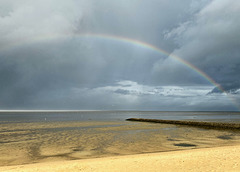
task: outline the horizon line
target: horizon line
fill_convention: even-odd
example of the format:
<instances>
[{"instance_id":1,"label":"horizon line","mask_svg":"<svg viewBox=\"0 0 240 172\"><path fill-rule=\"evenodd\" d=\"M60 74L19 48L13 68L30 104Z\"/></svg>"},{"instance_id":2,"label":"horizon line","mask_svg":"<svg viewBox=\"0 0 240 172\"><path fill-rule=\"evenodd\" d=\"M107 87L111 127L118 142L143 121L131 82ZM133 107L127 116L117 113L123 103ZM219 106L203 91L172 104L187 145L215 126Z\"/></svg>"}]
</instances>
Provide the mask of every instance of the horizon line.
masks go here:
<instances>
[{"instance_id":1,"label":"horizon line","mask_svg":"<svg viewBox=\"0 0 240 172\"><path fill-rule=\"evenodd\" d=\"M129 109L130 110L126 109L122 110L118 109L114 110L115 109L110 110L112 109L102 110L45 110L47 109L43 110L35 109L37 110L0 110L0 114L2 112L96 112L100 111L104 112L105 110L105 112L110 111L108 112L115 111L120 111L118 112L122 111L122 112L126 111L130 111L147 112L240 112L239 110L145 110Z\"/></svg>"}]
</instances>

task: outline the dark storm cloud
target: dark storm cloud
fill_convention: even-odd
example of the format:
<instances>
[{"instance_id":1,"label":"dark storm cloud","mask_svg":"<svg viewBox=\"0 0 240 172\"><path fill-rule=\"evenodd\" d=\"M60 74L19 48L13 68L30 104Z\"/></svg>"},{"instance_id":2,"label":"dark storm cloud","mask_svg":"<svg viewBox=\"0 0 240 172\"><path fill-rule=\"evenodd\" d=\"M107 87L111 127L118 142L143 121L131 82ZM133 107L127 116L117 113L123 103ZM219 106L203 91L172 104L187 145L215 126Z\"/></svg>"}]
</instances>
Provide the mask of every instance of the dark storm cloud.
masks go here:
<instances>
[{"instance_id":1,"label":"dark storm cloud","mask_svg":"<svg viewBox=\"0 0 240 172\"><path fill-rule=\"evenodd\" d=\"M1 65L1 98L4 103L9 102L9 104L27 104L35 97L50 91L57 90L60 92L76 87L85 88L97 87L102 85L113 84L118 80L126 79L135 80L140 80L148 75L150 70L150 58L142 57L128 46L119 44L118 46L110 45L113 43L108 43L109 52L101 53L105 46L106 46L104 42L92 41L87 40L88 43L86 47L86 39L78 38L63 40L59 39L50 41L45 41L26 45L0 53L2 58L0 59ZM143 67L146 73L139 76L138 73ZM146 52L139 49L139 53ZM140 61L137 64L136 61Z\"/></svg>"},{"instance_id":2,"label":"dark storm cloud","mask_svg":"<svg viewBox=\"0 0 240 172\"><path fill-rule=\"evenodd\" d=\"M71 0L67 1L51 0L44 0L38 1L26 0L19 2L11 0L2 0L0 4L0 104L0 109L120 109L171 110L190 110L233 109L232 104L223 95L213 94L208 94L213 88L209 87L209 83L195 72L171 58L162 55L151 50L134 45L117 41L96 38L80 37L79 34L88 33L100 33L128 37L150 43L184 58L203 70L219 83L234 84L236 92L238 91L238 81L233 82L239 69L237 29L238 25L237 14L233 11L233 18L227 17L222 20L224 26L229 19L229 30L216 28L214 16L219 14L218 10L212 10L211 5L222 10L220 6L205 0L191 0L182 2L173 0L169 1L152 0L148 1L140 1L84 0ZM205 19L213 11L212 17L206 23ZM207 32L210 27L220 32ZM209 42L209 34L215 38ZM223 38L221 33L229 33ZM226 9L226 14L233 9ZM204 41L210 44L206 45Z\"/></svg>"},{"instance_id":3,"label":"dark storm cloud","mask_svg":"<svg viewBox=\"0 0 240 172\"><path fill-rule=\"evenodd\" d=\"M236 1L231 1L224 0L220 1L213 1L204 8L199 11L192 19L181 24L176 28L166 34L166 38L170 39L174 39L179 46L173 53L183 58L196 66L203 71L219 84L227 91L235 90L240 88L239 76L240 70L240 52L239 48L240 44L240 34L239 30L240 24L240 16L239 12L240 8L240 3ZM156 72L161 75L162 71L167 68L171 68L173 71L169 75L173 75L173 78L177 76L181 80L182 78L185 83L185 78L188 78L188 81L191 81L191 76L186 72L184 72L178 64L173 65L173 63L167 59L166 61L158 63L155 67Z\"/></svg>"},{"instance_id":4,"label":"dark storm cloud","mask_svg":"<svg viewBox=\"0 0 240 172\"><path fill-rule=\"evenodd\" d=\"M130 2L126 0L118 1L106 0L102 1L94 0L92 4L94 9L94 15L92 15L90 20L88 18L80 23L79 30L81 32L87 31L101 33L111 34L116 35L120 35L145 41L159 46L170 51L172 50L172 42L168 41L162 41L164 36L163 31L175 27L177 23L185 21L187 16L190 12L191 8L191 0L187 0L183 2L177 2L173 0L165 1L160 0L142 1L140 2L135 0ZM88 27L84 29L82 25L83 23L88 25Z\"/></svg>"}]
</instances>

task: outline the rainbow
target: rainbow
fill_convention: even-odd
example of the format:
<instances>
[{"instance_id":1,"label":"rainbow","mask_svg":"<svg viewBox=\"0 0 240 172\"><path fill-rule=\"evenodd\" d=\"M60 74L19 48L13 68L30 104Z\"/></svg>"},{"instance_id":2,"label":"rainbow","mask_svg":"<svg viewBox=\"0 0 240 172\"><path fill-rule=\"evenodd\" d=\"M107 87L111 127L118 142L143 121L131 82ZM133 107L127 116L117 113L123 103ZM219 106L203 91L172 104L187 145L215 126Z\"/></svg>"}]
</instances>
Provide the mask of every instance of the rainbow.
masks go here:
<instances>
[{"instance_id":1,"label":"rainbow","mask_svg":"<svg viewBox=\"0 0 240 172\"><path fill-rule=\"evenodd\" d=\"M224 93L233 104L235 108L239 111L240 111L240 109L239 105L233 96L230 95L232 94L228 94L222 87L222 86L215 81L213 79L200 69L195 66L189 62L185 60L180 57L170 53L151 44L137 40L123 37L113 35L99 34L88 33L86 34L78 34L77 36L81 37L92 38L96 38L121 42L125 43L129 43L143 48L148 49L163 55L167 56L176 60L185 66L189 68L194 71L203 78L205 79L211 84L216 87L223 93Z\"/></svg>"},{"instance_id":2,"label":"rainbow","mask_svg":"<svg viewBox=\"0 0 240 172\"><path fill-rule=\"evenodd\" d=\"M83 37L87 37L91 38L91 37L95 38L106 39L111 40L118 41L126 43L129 43L146 49L150 49L151 50L161 54L172 58L176 60L189 68L197 73L204 78L210 83L218 88L218 89L224 93L226 93L222 87L217 83L209 76L204 72L192 64L185 60L173 54L171 54L164 50L156 47L155 46L141 41L123 37L115 36L111 35L97 34L82 34L84 35L79 35L77 36Z\"/></svg>"},{"instance_id":3,"label":"rainbow","mask_svg":"<svg viewBox=\"0 0 240 172\"><path fill-rule=\"evenodd\" d=\"M103 34L89 33L84 33L82 34L77 34L57 35L48 35L39 37L35 37L33 40L29 41L22 41L19 43L12 44L11 47L16 47L20 45L22 45L26 43L33 43L48 40L60 38L72 38L76 37L85 38L90 38L107 40L114 41L131 44L146 49L153 51L171 58L174 59L182 64L195 72L203 78L205 79L211 84L216 87L223 93L227 96L237 109L239 112L240 110L240 106L237 102L234 97L227 93L222 87L222 86L215 81L213 79L200 69L189 62L180 57L170 53L151 44L142 41L124 37L112 35ZM8 49L9 45L8 47L3 50Z\"/></svg>"}]
</instances>

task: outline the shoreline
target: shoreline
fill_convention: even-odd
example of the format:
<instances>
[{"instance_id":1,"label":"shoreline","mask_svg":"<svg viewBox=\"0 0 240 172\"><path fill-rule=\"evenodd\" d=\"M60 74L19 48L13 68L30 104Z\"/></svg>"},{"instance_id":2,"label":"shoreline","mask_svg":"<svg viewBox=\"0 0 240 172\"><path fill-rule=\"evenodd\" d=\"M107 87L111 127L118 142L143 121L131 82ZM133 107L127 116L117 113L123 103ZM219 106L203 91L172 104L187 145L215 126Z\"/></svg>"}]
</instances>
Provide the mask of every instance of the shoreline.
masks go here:
<instances>
[{"instance_id":1,"label":"shoreline","mask_svg":"<svg viewBox=\"0 0 240 172\"><path fill-rule=\"evenodd\" d=\"M32 164L12 166L6 166L0 167L0 171L15 171L19 172L24 171L30 172L35 171L134 171L132 170L139 171L214 171L240 171L240 145L236 145L234 146L228 146L209 148L205 148L175 151L155 153L151 153L132 155L117 156L109 157L88 159L78 160L47 162Z\"/></svg>"}]
</instances>

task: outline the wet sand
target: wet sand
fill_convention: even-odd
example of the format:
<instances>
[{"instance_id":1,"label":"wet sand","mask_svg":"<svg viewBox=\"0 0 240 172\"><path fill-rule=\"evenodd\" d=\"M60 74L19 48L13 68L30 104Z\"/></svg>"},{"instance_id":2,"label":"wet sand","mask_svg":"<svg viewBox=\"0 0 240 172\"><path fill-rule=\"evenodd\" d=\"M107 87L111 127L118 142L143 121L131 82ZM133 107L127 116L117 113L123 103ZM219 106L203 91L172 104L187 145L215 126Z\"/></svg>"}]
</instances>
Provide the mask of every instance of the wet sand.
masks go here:
<instances>
[{"instance_id":1,"label":"wet sand","mask_svg":"<svg viewBox=\"0 0 240 172\"><path fill-rule=\"evenodd\" d=\"M85 122L58 122L24 123L3 123L0 127L0 166L6 166L19 165L37 163L52 163L65 162L67 163L76 162L73 160L88 159L98 158L98 160L90 160L97 162L100 158L115 157L112 159L126 157L122 155L128 155L132 156L142 154L154 153L167 154L163 152L171 153L171 151L186 150L196 150L204 148L210 148L236 145L240 145L240 131L203 129L191 127L178 126L170 124L163 124L145 123L121 121L114 121L110 122L104 121L100 122L90 121ZM83 160L84 163L89 161Z\"/></svg>"}]
</instances>

